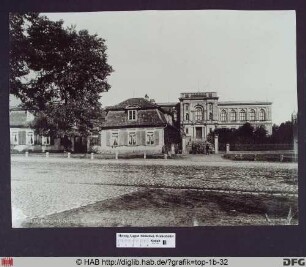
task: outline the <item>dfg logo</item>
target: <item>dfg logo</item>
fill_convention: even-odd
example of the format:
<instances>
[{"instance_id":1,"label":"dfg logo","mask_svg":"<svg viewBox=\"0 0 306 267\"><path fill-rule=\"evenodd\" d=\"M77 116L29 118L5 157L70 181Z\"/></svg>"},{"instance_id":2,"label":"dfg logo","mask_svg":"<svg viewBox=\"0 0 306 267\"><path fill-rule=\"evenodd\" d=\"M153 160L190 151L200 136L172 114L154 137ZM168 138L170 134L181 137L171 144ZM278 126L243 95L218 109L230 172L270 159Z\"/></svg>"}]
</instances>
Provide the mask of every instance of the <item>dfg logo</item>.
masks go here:
<instances>
[{"instance_id":1,"label":"dfg logo","mask_svg":"<svg viewBox=\"0 0 306 267\"><path fill-rule=\"evenodd\" d=\"M305 266L305 259L303 258L284 258L283 261L283 266Z\"/></svg>"}]
</instances>

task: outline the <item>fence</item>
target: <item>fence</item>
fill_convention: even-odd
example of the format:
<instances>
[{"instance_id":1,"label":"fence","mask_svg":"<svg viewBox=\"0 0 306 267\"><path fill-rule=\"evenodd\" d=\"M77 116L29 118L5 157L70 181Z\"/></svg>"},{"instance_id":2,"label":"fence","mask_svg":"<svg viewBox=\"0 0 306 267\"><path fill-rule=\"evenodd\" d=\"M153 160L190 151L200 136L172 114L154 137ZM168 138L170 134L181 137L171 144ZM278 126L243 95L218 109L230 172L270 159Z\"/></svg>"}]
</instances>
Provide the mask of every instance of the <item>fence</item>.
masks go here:
<instances>
[{"instance_id":1,"label":"fence","mask_svg":"<svg viewBox=\"0 0 306 267\"><path fill-rule=\"evenodd\" d=\"M293 144L230 144L230 151L275 151L294 150ZM219 149L219 150L224 151L226 150L226 144L220 144Z\"/></svg>"}]
</instances>

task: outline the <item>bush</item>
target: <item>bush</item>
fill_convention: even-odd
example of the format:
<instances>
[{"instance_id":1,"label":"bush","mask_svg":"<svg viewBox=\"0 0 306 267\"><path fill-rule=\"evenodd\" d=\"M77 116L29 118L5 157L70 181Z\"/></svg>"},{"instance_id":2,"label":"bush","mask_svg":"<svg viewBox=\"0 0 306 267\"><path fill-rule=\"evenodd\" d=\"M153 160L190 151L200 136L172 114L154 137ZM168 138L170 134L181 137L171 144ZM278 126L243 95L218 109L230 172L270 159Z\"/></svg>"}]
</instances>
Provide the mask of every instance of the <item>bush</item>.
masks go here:
<instances>
[{"instance_id":1,"label":"bush","mask_svg":"<svg viewBox=\"0 0 306 267\"><path fill-rule=\"evenodd\" d=\"M285 150L293 150L293 144L231 144L230 146L230 150L233 151L266 151Z\"/></svg>"},{"instance_id":2,"label":"bush","mask_svg":"<svg viewBox=\"0 0 306 267\"><path fill-rule=\"evenodd\" d=\"M194 141L193 143L192 141L191 149L190 153L195 154L206 154L206 149L207 143L209 147L209 151L210 153L214 151L214 148L212 144L208 142L198 141Z\"/></svg>"}]
</instances>

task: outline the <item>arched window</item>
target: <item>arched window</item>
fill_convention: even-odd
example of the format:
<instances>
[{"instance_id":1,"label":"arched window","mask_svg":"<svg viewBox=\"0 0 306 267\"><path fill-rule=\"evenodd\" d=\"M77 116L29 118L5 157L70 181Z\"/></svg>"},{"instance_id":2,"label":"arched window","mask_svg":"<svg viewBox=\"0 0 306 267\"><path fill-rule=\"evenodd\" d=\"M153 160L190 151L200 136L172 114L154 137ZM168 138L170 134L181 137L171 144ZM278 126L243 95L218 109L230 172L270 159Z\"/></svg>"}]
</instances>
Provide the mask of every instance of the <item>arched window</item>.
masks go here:
<instances>
[{"instance_id":1,"label":"arched window","mask_svg":"<svg viewBox=\"0 0 306 267\"><path fill-rule=\"evenodd\" d=\"M254 109L252 109L249 114L249 120L251 121L255 121L256 115L256 113Z\"/></svg>"},{"instance_id":2,"label":"arched window","mask_svg":"<svg viewBox=\"0 0 306 267\"><path fill-rule=\"evenodd\" d=\"M264 111L262 108L259 112L259 120L261 121L265 121L266 119L265 109Z\"/></svg>"},{"instance_id":3,"label":"arched window","mask_svg":"<svg viewBox=\"0 0 306 267\"><path fill-rule=\"evenodd\" d=\"M246 111L242 109L239 114L239 120L242 121L246 121Z\"/></svg>"},{"instance_id":4,"label":"arched window","mask_svg":"<svg viewBox=\"0 0 306 267\"><path fill-rule=\"evenodd\" d=\"M227 112L224 110L222 110L220 116L220 120L223 122L227 121Z\"/></svg>"},{"instance_id":5,"label":"arched window","mask_svg":"<svg viewBox=\"0 0 306 267\"><path fill-rule=\"evenodd\" d=\"M237 114L235 110L231 110L230 116L230 120L232 121L236 121L237 119Z\"/></svg>"},{"instance_id":6,"label":"arched window","mask_svg":"<svg viewBox=\"0 0 306 267\"><path fill-rule=\"evenodd\" d=\"M203 119L203 109L200 107L196 107L195 112L195 120L198 121L202 121Z\"/></svg>"}]
</instances>

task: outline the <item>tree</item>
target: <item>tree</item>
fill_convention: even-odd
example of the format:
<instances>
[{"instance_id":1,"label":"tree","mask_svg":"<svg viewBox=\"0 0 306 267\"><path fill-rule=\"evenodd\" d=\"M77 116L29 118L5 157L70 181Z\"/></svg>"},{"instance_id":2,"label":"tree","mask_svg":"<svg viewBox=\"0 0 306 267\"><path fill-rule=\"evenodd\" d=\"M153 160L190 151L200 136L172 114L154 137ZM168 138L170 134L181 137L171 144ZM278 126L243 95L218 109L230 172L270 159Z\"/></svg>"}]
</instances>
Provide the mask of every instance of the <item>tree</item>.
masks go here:
<instances>
[{"instance_id":1,"label":"tree","mask_svg":"<svg viewBox=\"0 0 306 267\"><path fill-rule=\"evenodd\" d=\"M267 129L266 131L265 126L262 125L258 127L254 130L254 142L257 144L263 144L267 142Z\"/></svg>"},{"instance_id":2,"label":"tree","mask_svg":"<svg viewBox=\"0 0 306 267\"><path fill-rule=\"evenodd\" d=\"M235 134L236 136L236 142L238 143L245 144L254 143L254 128L250 123L246 123L244 124L238 128Z\"/></svg>"},{"instance_id":3,"label":"tree","mask_svg":"<svg viewBox=\"0 0 306 267\"><path fill-rule=\"evenodd\" d=\"M232 143L233 141L235 131L234 129L220 128L216 128L213 133L209 133L208 137L212 142L213 143L214 138L212 137L216 134L218 134L218 139L219 143L224 144L228 143Z\"/></svg>"},{"instance_id":4,"label":"tree","mask_svg":"<svg viewBox=\"0 0 306 267\"><path fill-rule=\"evenodd\" d=\"M291 121L287 121L283 123L281 123L278 127L277 125L273 125L272 131L271 142L279 144L292 144L293 142L293 135L294 127L292 122Z\"/></svg>"},{"instance_id":5,"label":"tree","mask_svg":"<svg viewBox=\"0 0 306 267\"><path fill-rule=\"evenodd\" d=\"M26 38L24 31L25 24L31 24L32 21L36 19L38 14L34 13L21 14L19 13L10 13L10 22L9 26L10 34L10 50L9 52L10 58L9 62L10 66L10 73L9 77L10 85L10 92L20 98L22 97L21 89L24 85L21 79L25 76L29 74L29 69L26 63L27 58L29 55L28 53L29 49L29 43Z\"/></svg>"},{"instance_id":6,"label":"tree","mask_svg":"<svg viewBox=\"0 0 306 267\"><path fill-rule=\"evenodd\" d=\"M110 90L107 78L113 70L107 61L105 40L96 35L92 35L86 30L77 31L74 27L64 28L63 21L50 21L47 17L34 13L30 14L11 14L10 25L11 46L10 55L11 76L10 77L11 93L21 99L24 107L32 111L35 115L35 119L32 125L38 134L56 136L73 135L78 134L87 136L101 117L102 111L100 100L101 93ZM20 48L21 44L26 49Z\"/></svg>"}]
</instances>

